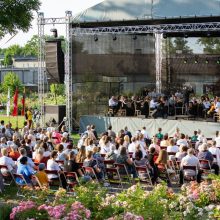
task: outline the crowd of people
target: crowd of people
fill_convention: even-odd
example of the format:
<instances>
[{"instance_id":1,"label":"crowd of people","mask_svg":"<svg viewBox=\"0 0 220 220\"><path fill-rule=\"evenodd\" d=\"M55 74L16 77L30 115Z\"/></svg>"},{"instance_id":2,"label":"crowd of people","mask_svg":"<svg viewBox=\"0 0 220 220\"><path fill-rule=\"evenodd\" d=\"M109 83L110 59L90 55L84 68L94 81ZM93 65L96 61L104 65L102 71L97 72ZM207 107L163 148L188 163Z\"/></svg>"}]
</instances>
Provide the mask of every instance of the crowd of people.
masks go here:
<instances>
[{"instance_id":1,"label":"crowd of people","mask_svg":"<svg viewBox=\"0 0 220 220\"><path fill-rule=\"evenodd\" d=\"M125 111L124 115L129 116L134 116L139 114L143 115L147 118L150 116L154 118L160 117L165 118L168 116L181 115L191 115L195 117L200 118L213 117L215 113L220 113L220 98L216 96L215 98L210 98L208 94L204 95L197 99L193 94L193 89L191 88L184 87L181 92L178 90L170 95L167 96L162 94L156 93L155 90L151 91L151 92L145 87L140 96L135 96L130 97L119 95L118 97L112 96L109 100L108 107L109 105L109 114L114 115L120 115L123 109Z\"/></svg>"},{"instance_id":2,"label":"crowd of people","mask_svg":"<svg viewBox=\"0 0 220 220\"><path fill-rule=\"evenodd\" d=\"M139 175L136 168L140 166L145 167L149 172L152 184L156 184L164 179L171 186L171 178L176 172L176 168L179 167L179 184L183 184L184 176L197 176L197 181L200 182L205 169L214 169L215 174L219 175L220 157L220 134L216 131L216 136L209 140L200 130L196 130L190 137L184 134L177 128L175 133L170 136L160 128L153 137L149 137L148 132L145 127L132 134L127 127L119 131L117 136L110 125L99 137L96 131L94 125L88 125L86 131L81 136L77 144L74 145L64 125L60 130L50 127L43 129L38 125L33 129L25 122L21 132L17 129L13 130L10 123L6 124L1 120L0 133L0 147L1 151L0 160L0 165L7 165L8 171L1 168L1 174L9 171L12 173L23 174L25 181L29 184L34 184L31 177L35 175L43 186L48 187L50 181L59 177L55 174L46 174L45 170L57 171L61 180L63 188L67 188L67 184L64 172L75 172L80 179L86 182L92 180L95 176L101 182L105 182L106 172L105 161L111 160L118 164L124 164L127 171L135 180ZM94 173L83 172L82 167L88 167L93 168ZM183 170L184 166L195 166L195 170ZM203 159L208 163L200 163ZM126 170L119 170L123 173ZM20 178L15 181L22 181ZM0 175L1 180L3 175Z\"/></svg>"}]
</instances>

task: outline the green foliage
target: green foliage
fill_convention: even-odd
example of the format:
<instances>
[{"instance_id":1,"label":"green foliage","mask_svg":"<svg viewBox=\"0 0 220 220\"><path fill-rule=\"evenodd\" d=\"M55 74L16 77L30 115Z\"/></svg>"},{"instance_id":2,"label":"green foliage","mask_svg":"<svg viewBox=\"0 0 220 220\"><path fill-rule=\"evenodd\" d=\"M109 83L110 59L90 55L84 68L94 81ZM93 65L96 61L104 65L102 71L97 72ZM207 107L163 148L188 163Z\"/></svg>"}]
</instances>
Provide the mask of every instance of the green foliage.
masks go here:
<instances>
[{"instance_id":1,"label":"green foliage","mask_svg":"<svg viewBox=\"0 0 220 220\"><path fill-rule=\"evenodd\" d=\"M18 30L23 30L21 31L27 32L31 26L31 22L34 17L33 14L34 10L36 13L39 9L40 5L41 4L39 0L25 0L21 1L15 0L2 0L0 6L1 15L0 24L0 40L6 33L12 34L16 34Z\"/></svg>"},{"instance_id":2,"label":"green foliage","mask_svg":"<svg viewBox=\"0 0 220 220\"><path fill-rule=\"evenodd\" d=\"M214 38L210 37L208 38L199 38L197 42L201 45L204 46L204 50L203 48L204 53L217 54L219 54L220 52L220 39L218 38L212 37Z\"/></svg>"},{"instance_id":3,"label":"green foliage","mask_svg":"<svg viewBox=\"0 0 220 220\"><path fill-rule=\"evenodd\" d=\"M12 205L8 204L3 204L5 205L1 205L0 208L0 219L2 220L6 220L10 219L10 215L12 207Z\"/></svg>"},{"instance_id":4,"label":"green foliage","mask_svg":"<svg viewBox=\"0 0 220 220\"><path fill-rule=\"evenodd\" d=\"M174 38L173 40L169 38L166 39L167 43L166 45L169 47L170 54L175 54L177 50L183 51L181 52L184 54L191 54L193 50L187 45L188 41L183 38L177 37L178 38Z\"/></svg>"},{"instance_id":5,"label":"green foliage","mask_svg":"<svg viewBox=\"0 0 220 220\"><path fill-rule=\"evenodd\" d=\"M22 54L25 56L37 56L38 54L38 42L39 40L38 35L33 35L31 39L26 43L22 50Z\"/></svg>"},{"instance_id":6,"label":"green foliage","mask_svg":"<svg viewBox=\"0 0 220 220\"><path fill-rule=\"evenodd\" d=\"M39 210L36 208L31 208L33 209L29 209L22 211L24 212L20 212L17 214L16 215L15 219L18 220L32 219L39 220L49 220L50 218L47 211L45 210Z\"/></svg>"},{"instance_id":7,"label":"green foliage","mask_svg":"<svg viewBox=\"0 0 220 220\"><path fill-rule=\"evenodd\" d=\"M51 84L50 87L50 91L53 96L54 100L55 100L55 104L56 104L58 103L57 96L61 96L64 95L65 91L65 87L64 84Z\"/></svg>"},{"instance_id":8,"label":"green foliage","mask_svg":"<svg viewBox=\"0 0 220 220\"><path fill-rule=\"evenodd\" d=\"M19 91L22 91L23 87L21 81L18 76L19 75L17 75L13 72L8 72L4 77L2 85L2 88L5 94L6 93L8 92L8 87L10 90L10 94L13 95L17 87Z\"/></svg>"}]
</instances>

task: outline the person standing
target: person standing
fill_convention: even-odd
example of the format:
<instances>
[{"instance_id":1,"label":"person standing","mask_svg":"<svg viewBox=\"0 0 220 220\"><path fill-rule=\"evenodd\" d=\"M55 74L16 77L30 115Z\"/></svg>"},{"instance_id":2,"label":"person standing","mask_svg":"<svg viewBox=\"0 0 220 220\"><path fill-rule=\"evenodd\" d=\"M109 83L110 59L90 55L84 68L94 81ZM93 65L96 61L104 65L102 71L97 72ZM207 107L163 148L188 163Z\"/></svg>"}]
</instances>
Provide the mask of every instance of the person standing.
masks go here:
<instances>
[{"instance_id":1,"label":"person standing","mask_svg":"<svg viewBox=\"0 0 220 220\"><path fill-rule=\"evenodd\" d=\"M32 119L33 117L32 108L28 108L28 111L26 112L27 116L28 128L30 129L32 126Z\"/></svg>"}]
</instances>

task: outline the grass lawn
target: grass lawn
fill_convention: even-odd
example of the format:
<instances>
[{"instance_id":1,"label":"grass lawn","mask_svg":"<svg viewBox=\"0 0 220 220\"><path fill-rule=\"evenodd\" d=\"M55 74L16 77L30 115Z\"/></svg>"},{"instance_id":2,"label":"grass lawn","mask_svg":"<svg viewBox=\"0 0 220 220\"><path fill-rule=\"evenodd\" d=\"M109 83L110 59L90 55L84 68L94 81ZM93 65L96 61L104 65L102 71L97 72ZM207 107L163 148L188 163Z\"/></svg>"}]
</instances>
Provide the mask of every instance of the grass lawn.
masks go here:
<instances>
[{"instance_id":1,"label":"grass lawn","mask_svg":"<svg viewBox=\"0 0 220 220\"><path fill-rule=\"evenodd\" d=\"M14 128L18 126L18 128L22 128L23 126L23 124L25 120L24 116L17 116L19 117L13 116L8 117L5 115L0 115L0 121L3 120L5 121L5 125L6 124L10 122L12 123L12 127Z\"/></svg>"}]
</instances>

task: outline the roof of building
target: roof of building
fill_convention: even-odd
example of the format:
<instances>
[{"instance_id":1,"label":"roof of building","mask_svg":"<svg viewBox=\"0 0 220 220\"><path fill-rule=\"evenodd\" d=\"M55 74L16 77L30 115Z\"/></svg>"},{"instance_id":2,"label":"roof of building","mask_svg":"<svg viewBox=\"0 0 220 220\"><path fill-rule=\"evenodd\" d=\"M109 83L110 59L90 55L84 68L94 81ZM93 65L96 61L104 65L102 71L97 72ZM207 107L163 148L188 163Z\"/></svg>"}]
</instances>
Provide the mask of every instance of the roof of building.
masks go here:
<instances>
[{"instance_id":1,"label":"roof of building","mask_svg":"<svg viewBox=\"0 0 220 220\"><path fill-rule=\"evenodd\" d=\"M153 19L176 18L182 17L184 18L201 17L220 16L220 0L106 0L82 12L75 17L75 22L94 22L99 21L99 22L127 20L146 19L148 20Z\"/></svg>"},{"instance_id":2,"label":"roof of building","mask_svg":"<svg viewBox=\"0 0 220 220\"><path fill-rule=\"evenodd\" d=\"M14 61L18 62L21 61L19 62L28 61L36 61L39 59L37 57L33 56L15 56L14 59Z\"/></svg>"}]
</instances>

